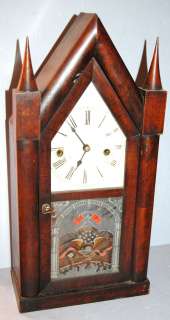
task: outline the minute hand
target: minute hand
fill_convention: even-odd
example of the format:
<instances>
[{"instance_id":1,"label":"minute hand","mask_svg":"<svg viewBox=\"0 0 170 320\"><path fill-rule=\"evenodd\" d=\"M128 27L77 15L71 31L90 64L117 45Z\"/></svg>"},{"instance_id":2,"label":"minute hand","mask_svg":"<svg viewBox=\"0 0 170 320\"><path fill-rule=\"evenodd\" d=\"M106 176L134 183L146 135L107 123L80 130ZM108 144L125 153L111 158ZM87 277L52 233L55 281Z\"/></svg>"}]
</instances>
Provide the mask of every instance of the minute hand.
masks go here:
<instances>
[{"instance_id":1,"label":"minute hand","mask_svg":"<svg viewBox=\"0 0 170 320\"><path fill-rule=\"evenodd\" d=\"M73 127L69 124L71 129L74 134L75 132L75 134L80 141L83 145L84 147L85 145L85 144L78 134L77 133L74 127Z\"/></svg>"}]
</instances>

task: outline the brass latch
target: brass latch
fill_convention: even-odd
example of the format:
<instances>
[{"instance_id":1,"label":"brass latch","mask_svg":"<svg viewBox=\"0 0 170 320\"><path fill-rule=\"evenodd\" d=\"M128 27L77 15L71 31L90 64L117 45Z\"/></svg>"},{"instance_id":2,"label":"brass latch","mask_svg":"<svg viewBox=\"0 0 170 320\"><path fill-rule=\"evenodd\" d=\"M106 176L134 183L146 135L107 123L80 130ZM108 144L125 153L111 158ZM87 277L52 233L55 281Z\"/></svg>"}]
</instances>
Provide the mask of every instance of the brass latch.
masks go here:
<instances>
[{"instance_id":1,"label":"brass latch","mask_svg":"<svg viewBox=\"0 0 170 320\"><path fill-rule=\"evenodd\" d=\"M55 210L49 205L51 204L45 203L42 205L42 212L40 213L45 214L51 214L51 215L55 213Z\"/></svg>"}]
</instances>

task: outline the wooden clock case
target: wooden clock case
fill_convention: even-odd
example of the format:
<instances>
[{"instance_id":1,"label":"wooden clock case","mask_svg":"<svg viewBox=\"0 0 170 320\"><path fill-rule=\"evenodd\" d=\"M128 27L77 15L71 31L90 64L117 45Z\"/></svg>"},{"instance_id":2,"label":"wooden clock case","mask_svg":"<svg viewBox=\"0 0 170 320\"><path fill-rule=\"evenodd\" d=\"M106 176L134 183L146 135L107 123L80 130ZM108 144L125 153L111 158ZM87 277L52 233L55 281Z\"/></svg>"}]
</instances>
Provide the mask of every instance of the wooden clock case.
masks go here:
<instances>
[{"instance_id":1,"label":"wooden clock case","mask_svg":"<svg viewBox=\"0 0 170 320\"><path fill-rule=\"evenodd\" d=\"M138 75L135 83L129 73L98 17L94 14L81 14L73 17L41 65L35 75L33 74L28 41L27 41L23 65L20 56L19 43L17 43L16 57L11 85L6 94L6 125L8 166L12 264L11 272L19 309L22 312L91 302L116 298L147 294L149 290L149 281L147 277L147 270L152 217L159 137L163 130L164 117L166 101L166 92L162 90L159 68L158 45L157 41L150 68L148 73L146 58L146 42L145 44ZM127 138L125 185L123 189L103 190L62 193L51 194L50 179L50 146L51 140L88 85L92 81L121 127ZM77 199L116 196L124 196L122 231L120 251L120 272L95 276L55 281L51 282L50 275L50 257L51 225L50 208L48 214L42 214L42 205L46 203L50 204L52 200Z\"/></svg>"}]
</instances>

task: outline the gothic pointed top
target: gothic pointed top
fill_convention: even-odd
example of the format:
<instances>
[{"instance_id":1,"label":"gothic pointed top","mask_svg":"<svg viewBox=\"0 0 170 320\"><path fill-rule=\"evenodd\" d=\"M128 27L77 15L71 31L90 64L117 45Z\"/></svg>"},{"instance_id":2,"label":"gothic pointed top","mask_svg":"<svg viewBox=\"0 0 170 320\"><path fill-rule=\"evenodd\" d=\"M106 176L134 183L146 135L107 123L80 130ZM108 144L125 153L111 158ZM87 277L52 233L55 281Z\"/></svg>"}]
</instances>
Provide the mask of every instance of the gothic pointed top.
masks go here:
<instances>
[{"instance_id":1,"label":"gothic pointed top","mask_svg":"<svg viewBox=\"0 0 170 320\"><path fill-rule=\"evenodd\" d=\"M17 87L19 79L21 72L22 66L22 62L20 50L19 40L17 40L16 45L15 61L14 64L12 77L10 85L9 90Z\"/></svg>"},{"instance_id":2,"label":"gothic pointed top","mask_svg":"<svg viewBox=\"0 0 170 320\"><path fill-rule=\"evenodd\" d=\"M144 44L143 51L140 64L138 72L136 79L136 85L139 87L143 87L148 73L147 60L147 55L146 40L145 40Z\"/></svg>"},{"instance_id":3,"label":"gothic pointed top","mask_svg":"<svg viewBox=\"0 0 170 320\"><path fill-rule=\"evenodd\" d=\"M37 91L37 85L34 76L31 59L29 44L29 40L27 36L26 41L26 43L24 59L21 73L17 89L20 91Z\"/></svg>"},{"instance_id":4,"label":"gothic pointed top","mask_svg":"<svg viewBox=\"0 0 170 320\"><path fill-rule=\"evenodd\" d=\"M162 90L162 86L160 74L159 63L159 39L157 38L155 47L154 51L153 56L150 67L146 80L144 87L145 89L150 90Z\"/></svg>"}]
</instances>

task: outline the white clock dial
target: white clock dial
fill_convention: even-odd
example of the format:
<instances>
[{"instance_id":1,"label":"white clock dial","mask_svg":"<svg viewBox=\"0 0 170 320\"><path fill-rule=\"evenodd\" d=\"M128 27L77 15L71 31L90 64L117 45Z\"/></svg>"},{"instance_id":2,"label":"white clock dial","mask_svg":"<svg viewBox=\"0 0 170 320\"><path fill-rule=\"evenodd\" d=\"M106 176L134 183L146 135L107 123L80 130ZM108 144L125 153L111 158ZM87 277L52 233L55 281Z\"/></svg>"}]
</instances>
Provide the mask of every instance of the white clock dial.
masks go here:
<instances>
[{"instance_id":1,"label":"white clock dial","mask_svg":"<svg viewBox=\"0 0 170 320\"><path fill-rule=\"evenodd\" d=\"M54 137L51 143L51 191L56 192L76 190L85 190L109 188L123 187L124 181L125 154L126 138L107 106L97 91L92 82L85 91L75 106Z\"/></svg>"}]
</instances>

